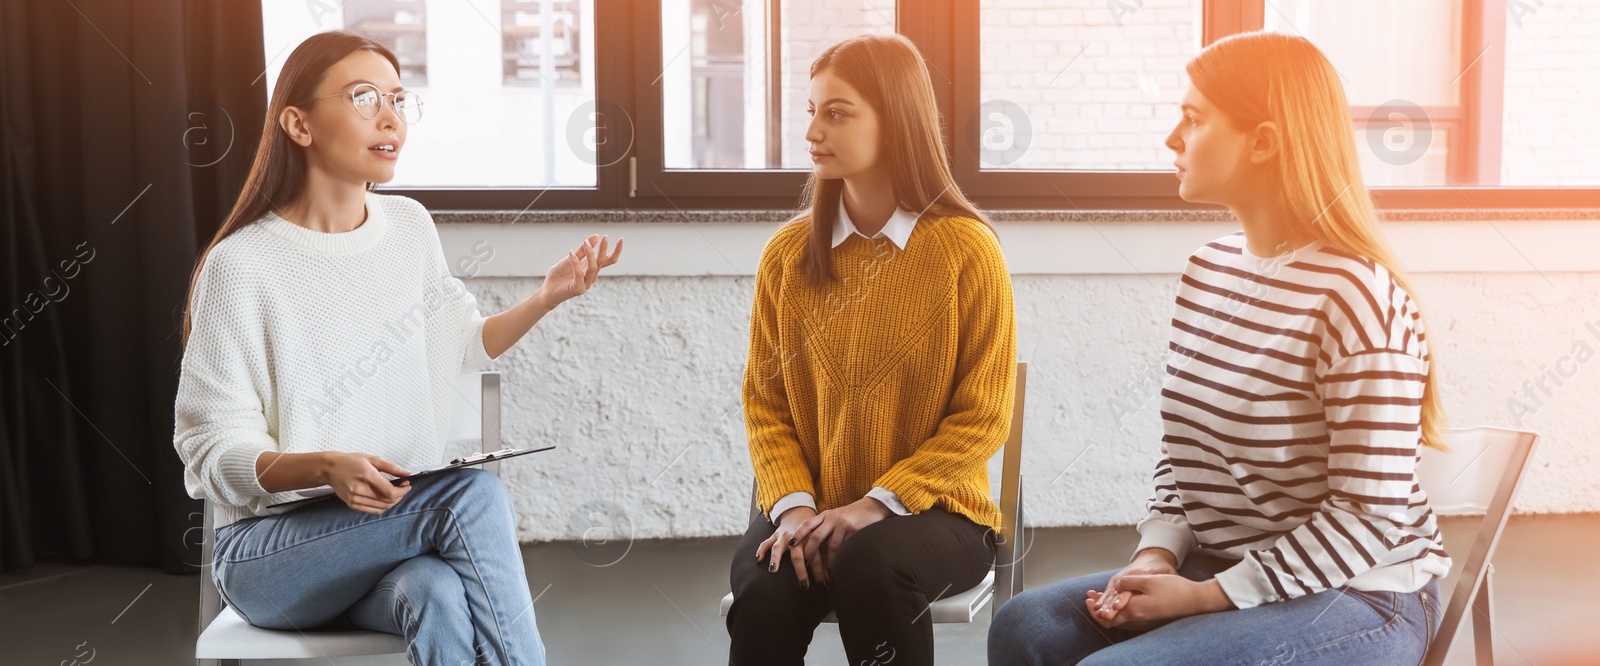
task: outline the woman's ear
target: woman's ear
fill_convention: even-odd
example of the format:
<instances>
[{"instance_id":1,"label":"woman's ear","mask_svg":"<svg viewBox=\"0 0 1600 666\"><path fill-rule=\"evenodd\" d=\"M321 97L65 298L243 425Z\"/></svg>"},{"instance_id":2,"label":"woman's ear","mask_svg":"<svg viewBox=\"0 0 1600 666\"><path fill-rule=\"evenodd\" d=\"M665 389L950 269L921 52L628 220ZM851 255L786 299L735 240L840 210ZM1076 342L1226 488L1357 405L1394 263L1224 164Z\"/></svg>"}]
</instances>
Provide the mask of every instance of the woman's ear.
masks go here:
<instances>
[{"instance_id":1,"label":"woman's ear","mask_svg":"<svg viewBox=\"0 0 1600 666\"><path fill-rule=\"evenodd\" d=\"M279 125L291 140L302 147L309 146L313 142L307 116L303 110L292 106L288 106L283 109L278 119Z\"/></svg>"},{"instance_id":2,"label":"woman's ear","mask_svg":"<svg viewBox=\"0 0 1600 666\"><path fill-rule=\"evenodd\" d=\"M1271 121L1265 121L1256 126L1252 139L1249 158L1252 164L1259 165L1271 163L1276 160L1282 147L1282 137L1276 125Z\"/></svg>"}]
</instances>

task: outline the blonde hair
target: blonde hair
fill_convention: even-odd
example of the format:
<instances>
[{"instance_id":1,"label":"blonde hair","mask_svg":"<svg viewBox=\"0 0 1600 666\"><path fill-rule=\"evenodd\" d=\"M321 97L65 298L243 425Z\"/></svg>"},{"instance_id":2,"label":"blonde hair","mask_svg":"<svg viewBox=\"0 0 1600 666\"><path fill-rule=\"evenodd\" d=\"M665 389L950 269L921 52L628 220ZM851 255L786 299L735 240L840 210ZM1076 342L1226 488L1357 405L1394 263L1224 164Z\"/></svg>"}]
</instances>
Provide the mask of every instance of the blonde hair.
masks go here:
<instances>
[{"instance_id":1,"label":"blonde hair","mask_svg":"<svg viewBox=\"0 0 1600 666\"><path fill-rule=\"evenodd\" d=\"M824 72L832 73L856 89L873 109L883 117L880 149L890 171L896 205L910 211L972 218L993 229L987 217L965 196L955 182L945 150L931 78L923 58L909 39L897 35L863 35L842 41L827 48L811 65L810 74L813 78ZM813 169L803 192L801 213L794 220L810 219L811 232L801 260L802 270L811 285L824 286L834 278L830 257L832 227L837 219L843 179L820 179Z\"/></svg>"},{"instance_id":2,"label":"blonde hair","mask_svg":"<svg viewBox=\"0 0 1600 666\"><path fill-rule=\"evenodd\" d=\"M1268 32L1248 32L1227 37L1208 46L1185 67L1194 88L1221 109L1237 127L1252 127L1262 122L1273 122L1283 138L1277 161L1278 191L1292 219L1307 221L1311 235L1325 243L1382 265L1415 302L1416 296L1400 264L1378 228L1374 204L1361 175L1348 103L1336 70L1320 50L1304 37ZM1441 450L1446 419L1433 362L1429 363L1425 380L1420 423L1422 444ZM1437 356L1432 344L1427 345L1430 359Z\"/></svg>"}]
</instances>

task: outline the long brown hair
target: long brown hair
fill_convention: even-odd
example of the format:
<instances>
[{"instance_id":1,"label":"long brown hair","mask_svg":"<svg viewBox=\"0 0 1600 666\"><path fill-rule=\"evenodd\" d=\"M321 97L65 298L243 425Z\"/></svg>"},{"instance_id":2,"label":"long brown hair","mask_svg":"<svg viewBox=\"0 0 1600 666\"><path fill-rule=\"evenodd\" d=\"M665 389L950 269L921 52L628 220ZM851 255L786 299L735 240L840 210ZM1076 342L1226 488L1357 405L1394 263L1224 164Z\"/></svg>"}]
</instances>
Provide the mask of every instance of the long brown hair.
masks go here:
<instances>
[{"instance_id":1,"label":"long brown hair","mask_svg":"<svg viewBox=\"0 0 1600 666\"><path fill-rule=\"evenodd\" d=\"M186 347L191 327L191 312L195 287L207 256L221 241L271 210L277 210L299 198L307 173L305 149L291 140L278 123L286 107L304 105L311 98L332 66L357 50L370 50L384 57L399 71L399 64L395 55L382 44L354 32L339 30L314 34L296 47L287 58L272 92L262 134L245 183L230 213L213 238L200 254L193 271L182 324L182 344Z\"/></svg>"},{"instance_id":2,"label":"long brown hair","mask_svg":"<svg viewBox=\"0 0 1600 666\"><path fill-rule=\"evenodd\" d=\"M852 86L883 119L880 149L892 174L893 194L900 209L943 216L958 215L973 218L993 229L988 219L957 187L949 165L930 76L922 56L908 39L898 34L886 36L862 35L831 45L810 65L811 78L828 71ZM814 170L808 179L802 198L802 210L794 220L810 219L811 233L800 264L810 283L821 287L835 278L830 258L832 230L837 220L843 179L820 179Z\"/></svg>"},{"instance_id":3,"label":"long brown hair","mask_svg":"<svg viewBox=\"0 0 1600 666\"><path fill-rule=\"evenodd\" d=\"M1185 67L1194 88L1220 108L1239 127L1253 127L1262 122L1273 122L1283 137L1277 163L1278 191L1292 219L1304 221L1314 238L1383 266L1416 303L1416 296L1398 260L1377 226L1375 207L1361 175L1348 103L1337 73L1325 56L1307 38L1271 32L1250 32L1231 36L1207 47ZM1424 445L1444 450L1443 434L1446 421L1433 362L1428 363L1419 427ZM1428 344L1429 358L1436 358L1436 347Z\"/></svg>"}]
</instances>

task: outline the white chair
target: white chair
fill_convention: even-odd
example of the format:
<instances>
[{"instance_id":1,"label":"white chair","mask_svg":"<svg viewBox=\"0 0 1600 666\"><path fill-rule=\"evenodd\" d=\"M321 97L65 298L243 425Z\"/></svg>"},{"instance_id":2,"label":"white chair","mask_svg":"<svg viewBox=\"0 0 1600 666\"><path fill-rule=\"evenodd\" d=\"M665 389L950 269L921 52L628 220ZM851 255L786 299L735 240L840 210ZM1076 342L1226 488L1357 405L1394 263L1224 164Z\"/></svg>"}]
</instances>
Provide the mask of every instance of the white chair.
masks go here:
<instances>
[{"instance_id":1,"label":"white chair","mask_svg":"<svg viewBox=\"0 0 1600 666\"><path fill-rule=\"evenodd\" d=\"M1450 452L1424 448L1417 478L1436 515L1484 515L1476 539L1466 557L1454 590L1450 591L1448 603L1439 630L1426 655L1423 666L1442 666L1469 607L1472 613L1476 663L1481 666L1493 664L1492 558L1510 514L1515 495L1538 440L1536 433L1489 427L1447 430L1445 440Z\"/></svg>"},{"instance_id":2,"label":"white chair","mask_svg":"<svg viewBox=\"0 0 1600 666\"><path fill-rule=\"evenodd\" d=\"M242 659L322 659L351 656L402 654L407 650L404 638L393 634L365 631L287 631L264 629L250 625L230 607L223 607L209 567L212 561L214 538L212 507L207 500L204 509L204 526L199 624L201 631L196 647L196 660L204 666L238 666ZM464 373L455 379L448 442L454 446L466 441L480 442L483 452L501 449L500 422L500 373L496 372ZM498 472L499 461L484 464L490 471Z\"/></svg>"},{"instance_id":3,"label":"white chair","mask_svg":"<svg viewBox=\"0 0 1600 666\"><path fill-rule=\"evenodd\" d=\"M991 617L1012 597L1023 590L1023 555L1026 551L1023 518L1022 479L1020 468L1026 383L1026 362L1018 362L1012 416L1007 440L1002 450L1001 496L999 506L1002 516L1002 524L997 546L995 564L983 580L973 588L933 601L928 612L934 624L971 623L986 604L991 605ZM753 490L749 520L753 522L763 516ZM721 599L720 614L725 617L734 601L731 591ZM830 611L823 622L836 622L835 614Z\"/></svg>"}]
</instances>

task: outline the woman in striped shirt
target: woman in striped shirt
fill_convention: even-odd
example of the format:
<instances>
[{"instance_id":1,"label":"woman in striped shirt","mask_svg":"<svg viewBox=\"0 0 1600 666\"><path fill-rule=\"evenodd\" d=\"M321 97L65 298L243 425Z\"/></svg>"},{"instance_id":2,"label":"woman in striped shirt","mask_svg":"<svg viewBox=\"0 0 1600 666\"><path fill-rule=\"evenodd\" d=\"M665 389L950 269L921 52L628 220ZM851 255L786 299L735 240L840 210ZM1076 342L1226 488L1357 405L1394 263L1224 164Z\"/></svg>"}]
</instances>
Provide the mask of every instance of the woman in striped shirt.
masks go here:
<instances>
[{"instance_id":1,"label":"woman in striped shirt","mask_svg":"<svg viewBox=\"0 0 1600 666\"><path fill-rule=\"evenodd\" d=\"M1359 172L1347 103L1335 69L1310 42L1300 37L1261 32L1234 36L1209 46L1186 67L1192 83L1182 105L1183 119L1170 135L1183 199L1227 205L1244 230L1196 250L1184 270L1171 324L1170 352L1161 394L1164 435L1147 516L1139 524L1140 542L1127 568L1062 581L1018 596L1002 609L989 634L990 664L1414 664L1420 662L1438 624L1438 581L1451 567L1433 515L1414 475L1421 446L1439 446L1443 419L1421 315L1400 268L1376 227L1373 206Z\"/></svg>"}]
</instances>

